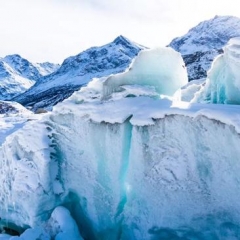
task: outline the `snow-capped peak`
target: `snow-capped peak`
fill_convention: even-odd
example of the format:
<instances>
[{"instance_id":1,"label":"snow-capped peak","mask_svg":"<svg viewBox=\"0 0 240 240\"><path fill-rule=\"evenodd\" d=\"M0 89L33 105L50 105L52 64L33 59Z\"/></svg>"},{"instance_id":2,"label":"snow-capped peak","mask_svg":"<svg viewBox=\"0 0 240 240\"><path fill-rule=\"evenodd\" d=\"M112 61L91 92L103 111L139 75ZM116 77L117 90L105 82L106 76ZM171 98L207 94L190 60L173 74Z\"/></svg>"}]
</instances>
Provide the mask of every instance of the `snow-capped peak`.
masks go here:
<instances>
[{"instance_id":1,"label":"snow-capped peak","mask_svg":"<svg viewBox=\"0 0 240 240\"><path fill-rule=\"evenodd\" d=\"M113 44L120 45L128 47L132 48L130 47L136 46L142 49L145 49L146 47L137 43L133 41L132 41L126 37L121 35L118 36L118 37L114 39Z\"/></svg>"},{"instance_id":2,"label":"snow-capped peak","mask_svg":"<svg viewBox=\"0 0 240 240\"><path fill-rule=\"evenodd\" d=\"M204 21L200 23L196 26L189 30L187 34L181 37L173 39L169 46L173 47L176 50L180 52L184 55L199 51L200 52L204 52L209 51L215 49L220 49L228 42L230 38L240 36L240 18L232 16L216 16L209 20Z\"/></svg>"},{"instance_id":3,"label":"snow-capped peak","mask_svg":"<svg viewBox=\"0 0 240 240\"><path fill-rule=\"evenodd\" d=\"M14 54L12 55L8 55L3 58L0 58L0 100L8 100L15 96L20 94L24 92L32 86L37 80L43 76L51 73L56 70L59 66L55 64L48 63L38 64L34 64L22 57L18 54Z\"/></svg>"},{"instance_id":4,"label":"snow-capped peak","mask_svg":"<svg viewBox=\"0 0 240 240\"><path fill-rule=\"evenodd\" d=\"M14 55L8 55L3 58L3 61L9 65L13 69L17 72L16 73L31 80L36 80L41 76L39 72L35 66L26 59L17 54L12 54Z\"/></svg>"},{"instance_id":5,"label":"snow-capped peak","mask_svg":"<svg viewBox=\"0 0 240 240\"><path fill-rule=\"evenodd\" d=\"M214 58L221 53L223 47L231 38L240 36L240 18L235 17L231 16L216 16L209 20L201 22L196 26L189 30L189 32L183 36L173 39L169 46L173 48L181 53L185 62L187 68L190 81L198 79L206 78L208 71Z\"/></svg>"}]
</instances>

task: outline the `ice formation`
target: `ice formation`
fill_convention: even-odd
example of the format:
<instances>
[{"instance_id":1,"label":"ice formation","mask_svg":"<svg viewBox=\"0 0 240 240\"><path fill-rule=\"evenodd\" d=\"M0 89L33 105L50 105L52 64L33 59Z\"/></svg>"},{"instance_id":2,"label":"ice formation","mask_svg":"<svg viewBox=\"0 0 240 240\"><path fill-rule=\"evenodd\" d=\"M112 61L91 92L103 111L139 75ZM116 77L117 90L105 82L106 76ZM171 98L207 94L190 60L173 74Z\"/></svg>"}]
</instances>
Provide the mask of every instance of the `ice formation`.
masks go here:
<instances>
[{"instance_id":1,"label":"ice formation","mask_svg":"<svg viewBox=\"0 0 240 240\"><path fill-rule=\"evenodd\" d=\"M240 233L240 175L239 147L240 139L240 106L231 105L194 104L178 101L172 102L170 97L160 96L162 83L154 82L148 84L143 81L136 82L126 81L129 72L109 78L119 82L112 84L108 78L96 79L85 88L75 93L71 98L56 106L51 114L47 114L39 121L31 121L22 128L9 136L0 148L0 215L2 219L1 225L8 224L21 230L31 227L27 232L39 234L43 232L58 240L79 238L95 240L102 239L120 240L189 239L213 240L224 239L240 239ZM171 76L174 69L163 70L166 74L162 81ZM102 101L104 83L110 90ZM80 232L77 231L76 223Z\"/></svg>"},{"instance_id":2,"label":"ice formation","mask_svg":"<svg viewBox=\"0 0 240 240\"><path fill-rule=\"evenodd\" d=\"M0 234L0 239L3 240L49 240L53 239L58 240L65 240L69 239L74 240L82 240L82 237L81 237L76 223L72 217L71 216L69 211L65 208L61 206L55 208L51 215L50 219L43 225L45 226L39 226L34 228L30 228L25 231L19 236L12 236L9 234L4 233ZM8 229L11 229L11 225L10 228Z\"/></svg>"},{"instance_id":3,"label":"ice formation","mask_svg":"<svg viewBox=\"0 0 240 240\"><path fill-rule=\"evenodd\" d=\"M193 80L189 82L185 85L176 91L173 98L175 99L173 100L180 101L193 102L196 94L203 89L206 83L206 79L202 78L204 79Z\"/></svg>"},{"instance_id":4,"label":"ice formation","mask_svg":"<svg viewBox=\"0 0 240 240\"><path fill-rule=\"evenodd\" d=\"M158 49L142 50L139 54L135 59L127 72L111 76L103 82L103 99L105 99L114 92L118 92L121 91L121 86L126 85L139 85L150 86L154 87L156 92L160 94L169 95L173 95L176 90L188 82L187 74L184 63L182 59L181 55L174 50L170 48L160 48Z\"/></svg>"},{"instance_id":5,"label":"ice formation","mask_svg":"<svg viewBox=\"0 0 240 240\"><path fill-rule=\"evenodd\" d=\"M240 71L239 73L240 65L240 38L232 38L224 48L224 53L220 55L215 59L209 72L207 77L206 86L195 96L194 101L201 102L215 103L228 104L240 104Z\"/></svg>"}]
</instances>

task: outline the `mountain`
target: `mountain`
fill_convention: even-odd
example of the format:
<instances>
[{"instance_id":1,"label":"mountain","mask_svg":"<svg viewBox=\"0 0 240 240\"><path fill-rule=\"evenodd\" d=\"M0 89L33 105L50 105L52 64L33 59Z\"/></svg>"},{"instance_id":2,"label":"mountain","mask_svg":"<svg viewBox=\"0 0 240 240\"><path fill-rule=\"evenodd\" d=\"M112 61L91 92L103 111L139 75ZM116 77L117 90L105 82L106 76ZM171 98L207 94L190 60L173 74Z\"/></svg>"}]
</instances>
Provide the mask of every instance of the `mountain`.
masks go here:
<instances>
[{"instance_id":1,"label":"mountain","mask_svg":"<svg viewBox=\"0 0 240 240\"><path fill-rule=\"evenodd\" d=\"M59 69L60 65L58 64L51 63L47 62L42 62L44 63L37 63L33 65L37 68L37 69L41 76L41 77L44 76L48 75L54 72Z\"/></svg>"},{"instance_id":2,"label":"mountain","mask_svg":"<svg viewBox=\"0 0 240 240\"><path fill-rule=\"evenodd\" d=\"M46 63L42 63L34 64L23 58L19 55L15 54L13 55L9 55L3 58L0 58L0 100L8 100L17 95L24 92L29 88L35 83L37 79L54 71L59 67L57 64Z\"/></svg>"},{"instance_id":3,"label":"mountain","mask_svg":"<svg viewBox=\"0 0 240 240\"><path fill-rule=\"evenodd\" d=\"M125 71L124 70L128 67L132 60L144 47L131 41L123 36L119 36L112 42L100 47L93 47L75 56L70 57L65 60L57 71L47 76L40 78L36 84L24 93L14 98L14 100L26 106L30 106L34 109L45 107L52 108L50 107L70 96L73 92L77 90L87 83L93 78L98 78Z\"/></svg>"},{"instance_id":4,"label":"mountain","mask_svg":"<svg viewBox=\"0 0 240 240\"><path fill-rule=\"evenodd\" d=\"M200 23L196 26L190 29L188 33L181 37L178 37L172 40L169 46L180 52L182 55L188 70L189 80L200 79L206 77L206 73L210 67L212 62L214 58L222 52L222 48L231 38L240 36L240 18L235 17L231 16L215 16L214 18Z\"/></svg>"}]
</instances>

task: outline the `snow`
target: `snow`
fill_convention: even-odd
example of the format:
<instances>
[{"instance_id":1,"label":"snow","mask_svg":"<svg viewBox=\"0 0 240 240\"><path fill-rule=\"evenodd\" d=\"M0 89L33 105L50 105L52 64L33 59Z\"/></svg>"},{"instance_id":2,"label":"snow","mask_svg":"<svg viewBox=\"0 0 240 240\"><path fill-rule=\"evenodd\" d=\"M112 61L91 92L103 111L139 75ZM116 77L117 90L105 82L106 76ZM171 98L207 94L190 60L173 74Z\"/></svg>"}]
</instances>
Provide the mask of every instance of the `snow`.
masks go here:
<instances>
[{"instance_id":1,"label":"snow","mask_svg":"<svg viewBox=\"0 0 240 240\"><path fill-rule=\"evenodd\" d=\"M227 104L240 104L240 76L239 72L240 62L240 38L232 38L224 48L224 53L216 58L212 65L207 78L205 87L201 89L201 90L195 97L194 101L201 102L205 102Z\"/></svg>"},{"instance_id":2,"label":"snow","mask_svg":"<svg viewBox=\"0 0 240 240\"><path fill-rule=\"evenodd\" d=\"M181 37L176 38L168 45L175 49L183 54L183 55L190 54L197 52L205 52L210 51L214 49L220 49L232 38L240 36L240 32L239 28L240 24L240 18L231 16L216 16L209 20L204 21L200 23L195 27L189 30L188 33Z\"/></svg>"},{"instance_id":3,"label":"snow","mask_svg":"<svg viewBox=\"0 0 240 240\"><path fill-rule=\"evenodd\" d=\"M173 39L169 45L171 47L182 54L185 63L187 68L189 77L189 81L204 78L207 76L207 72L210 68L213 61L216 56L222 53L222 49L227 43L231 38L240 36L240 18L231 16L215 16L214 18L204 21L200 23L196 26L191 29L183 36Z\"/></svg>"},{"instance_id":4,"label":"snow","mask_svg":"<svg viewBox=\"0 0 240 240\"><path fill-rule=\"evenodd\" d=\"M179 101L183 101L190 102L195 98L195 94L196 94L204 87L206 83L206 79L200 79L196 80L192 80L191 82L189 82L181 88L175 92L174 96L174 100L175 99Z\"/></svg>"},{"instance_id":5,"label":"snow","mask_svg":"<svg viewBox=\"0 0 240 240\"><path fill-rule=\"evenodd\" d=\"M24 77L20 75L11 67L6 63L4 62L2 63L0 63L0 79L1 77L0 86L1 91L0 100L2 100L9 99L16 95L25 91L32 86L35 82L35 81Z\"/></svg>"},{"instance_id":6,"label":"snow","mask_svg":"<svg viewBox=\"0 0 240 240\"><path fill-rule=\"evenodd\" d=\"M157 119L162 118L168 115L175 115L177 114L186 116L196 118L202 115L212 119L216 119L228 125L233 125L240 134L240 122L238 121L239 115L238 111L240 108L234 105L230 106L206 104L200 104L181 101L171 101L171 98L164 96L160 97L158 100L151 97L142 96L134 98L126 98L113 101L101 102L86 102L81 104L77 103L76 95L73 96L74 102L71 102L70 99L64 103L59 105L54 108L54 112L59 114L69 114L75 111L76 103L78 107L77 113L78 117L83 118L86 120L91 120L97 123L107 122L112 124L117 123L123 123L127 118L133 125L142 126L150 125L154 124L153 119Z\"/></svg>"},{"instance_id":7,"label":"snow","mask_svg":"<svg viewBox=\"0 0 240 240\"><path fill-rule=\"evenodd\" d=\"M13 55L9 55L3 58L0 58L0 100L9 100L18 95L24 92L35 84L36 80L42 76L50 73L57 69L60 66L48 63L33 64L19 55L15 54Z\"/></svg>"}]
</instances>

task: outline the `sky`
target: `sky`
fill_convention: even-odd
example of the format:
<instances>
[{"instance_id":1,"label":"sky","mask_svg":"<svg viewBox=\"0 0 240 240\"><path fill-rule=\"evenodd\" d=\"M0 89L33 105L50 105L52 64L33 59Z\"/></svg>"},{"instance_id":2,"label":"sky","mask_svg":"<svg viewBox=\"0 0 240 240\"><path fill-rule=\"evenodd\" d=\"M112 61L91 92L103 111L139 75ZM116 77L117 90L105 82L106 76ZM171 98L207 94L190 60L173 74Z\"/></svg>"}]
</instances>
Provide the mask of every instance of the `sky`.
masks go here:
<instances>
[{"instance_id":1,"label":"sky","mask_svg":"<svg viewBox=\"0 0 240 240\"><path fill-rule=\"evenodd\" d=\"M196 25L200 22L212 18L216 15L231 15L240 17L239 0L128 0L0 0L0 57L11 54L19 54L23 57L33 62L42 62L47 61L57 63L62 63L65 58L75 55L88 48L94 46L101 46L114 40L117 36L122 35L140 44L150 47L164 46L170 43L173 38L184 35L188 30Z\"/></svg>"}]
</instances>

